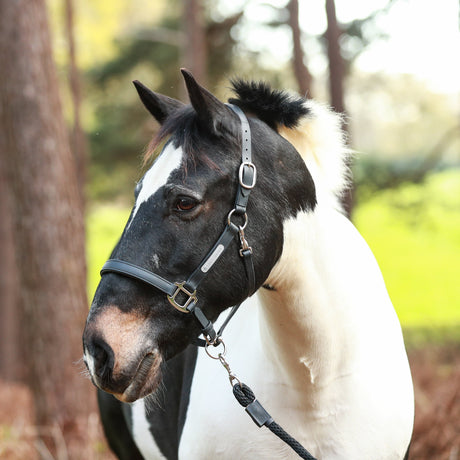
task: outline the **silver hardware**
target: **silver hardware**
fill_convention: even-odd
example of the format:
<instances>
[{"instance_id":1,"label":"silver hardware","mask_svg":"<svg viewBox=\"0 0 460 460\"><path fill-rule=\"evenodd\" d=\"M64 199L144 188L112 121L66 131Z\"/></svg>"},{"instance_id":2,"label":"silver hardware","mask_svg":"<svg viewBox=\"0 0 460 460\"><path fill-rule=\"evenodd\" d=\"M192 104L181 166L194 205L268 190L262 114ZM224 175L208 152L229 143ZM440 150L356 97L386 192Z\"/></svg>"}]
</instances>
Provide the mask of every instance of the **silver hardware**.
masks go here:
<instances>
[{"instance_id":1,"label":"silver hardware","mask_svg":"<svg viewBox=\"0 0 460 460\"><path fill-rule=\"evenodd\" d=\"M197 302L196 289L193 293L188 291L185 287L185 281L181 283L176 282L175 284L177 288L172 296L167 295L168 301L178 310L184 313L191 313L188 309L189 305ZM177 295L181 292L188 296L188 297L184 304L178 303L176 299Z\"/></svg>"},{"instance_id":2,"label":"silver hardware","mask_svg":"<svg viewBox=\"0 0 460 460\"><path fill-rule=\"evenodd\" d=\"M235 374L234 374L225 358L226 348L225 344L219 336L214 343L207 342L205 346L205 350L209 357L215 360L219 360L219 361L226 370L228 374L230 383L232 387L235 380L241 387L242 383ZM222 345L223 350L217 354L217 356L210 352L210 347L211 345L215 347Z\"/></svg>"},{"instance_id":3,"label":"silver hardware","mask_svg":"<svg viewBox=\"0 0 460 460\"><path fill-rule=\"evenodd\" d=\"M209 357L215 360L220 360L220 355L224 356L226 353L226 348L225 344L222 339L219 337L213 342L209 341L206 337L206 341L205 350ZM222 351L216 355L213 354L210 350L210 346L212 346L215 348L219 346L223 347Z\"/></svg>"},{"instance_id":4,"label":"silver hardware","mask_svg":"<svg viewBox=\"0 0 460 460\"><path fill-rule=\"evenodd\" d=\"M244 218L244 222L243 226L239 226L237 227L241 230L240 231L245 229L247 225L248 221L247 213L245 212L243 216ZM236 209L232 209L228 215L227 219L228 225L231 225L232 223L231 218Z\"/></svg>"},{"instance_id":5,"label":"silver hardware","mask_svg":"<svg viewBox=\"0 0 460 460\"><path fill-rule=\"evenodd\" d=\"M239 171L239 184L244 188L250 190L256 185L257 175L257 171L255 166L253 163L248 161L244 161L240 166ZM245 167L253 168L253 172L252 183L248 185L244 183L243 178L244 170Z\"/></svg>"},{"instance_id":6,"label":"silver hardware","mask_svg":"<svg viewBox=\"0 0 460 460\"><path fill-rule=\"evenodd\" d=\"M241 257L244 257L243 252L247 250L249 250L252 254L252 249L248 244L247 240L245 238L244 229L240 227L239 229L239 233L241 248L239 252Z\"/></svg>"},{"instance_id":7,"label":"silver hardware","mask_svg":"<svg viewBox=\"0 0 460 460\"><path fill-rule=\"evenodd\" d=\"M219 358L218 358L220 362L227 371L228 373L230 385L233 387L233 382L236 381L242 388L242 384L241 382L238 378L232 371L228 363L222 354L219 354Z\"/></svg>"}]
</instances>

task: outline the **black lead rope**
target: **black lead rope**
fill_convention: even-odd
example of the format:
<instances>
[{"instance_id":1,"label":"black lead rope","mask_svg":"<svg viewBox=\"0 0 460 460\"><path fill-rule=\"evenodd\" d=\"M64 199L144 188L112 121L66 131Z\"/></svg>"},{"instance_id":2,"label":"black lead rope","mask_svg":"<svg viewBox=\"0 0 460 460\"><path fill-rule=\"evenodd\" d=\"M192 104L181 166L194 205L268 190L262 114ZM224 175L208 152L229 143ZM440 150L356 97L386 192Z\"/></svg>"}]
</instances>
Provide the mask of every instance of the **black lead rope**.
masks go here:
<instances>
[{"instance_id":1,"label":"black lead rope","mask_svg":"<svg viewBox=\"0 0 460 460\"><path fill-rule=\"evenodd\" d=\"M242 383L238 377L234 374L225 358L226 350L225 344L219 336L217 343L207 343L205 347L206 352L210 358L217 360L221 363L228 373L230 383L233 389L233 394L242 407L243 406L250 417L259 428L265 426L282 441L284 442L302 458L309 460L316 460L299 442L285 431L281 426L277 424L256 398L252 390L246 384ZM211 347L217 347L220 346L224 349L219 353L214 355Z\"/></svg>"},{"instance_id":2,"label":"black lead rope","mask_svg":"<svg viewBox=\"0 0 460 460\"><path fill-rule=\"evenodd\" d=\"M265 426L273 433L289 446L303 459L312 460L316 460L302 445L285 431L282 427L278 425L255 397L254 393L246 384L236 383L233 387L233 393L238 402L242 405L255 423L259 427Z\"/></svg>"}]
</instances>

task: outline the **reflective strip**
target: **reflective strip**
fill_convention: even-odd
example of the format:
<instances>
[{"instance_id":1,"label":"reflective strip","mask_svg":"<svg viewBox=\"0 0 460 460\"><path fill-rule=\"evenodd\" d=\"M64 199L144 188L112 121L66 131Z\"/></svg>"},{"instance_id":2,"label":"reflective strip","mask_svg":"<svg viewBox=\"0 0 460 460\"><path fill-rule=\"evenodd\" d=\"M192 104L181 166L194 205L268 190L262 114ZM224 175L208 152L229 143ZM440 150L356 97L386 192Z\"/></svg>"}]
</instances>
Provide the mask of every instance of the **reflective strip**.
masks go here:
<instances>
[{"instance_id":1,"label":"reflective strip","mask_svg":"<svg viewBox=\"0 0 460 460\"><path fill-rule=\"evenodd\" d=\"M202 273L207 273L209 270L214 264L218 259L224 250L225 249L224 245L220 244L219 244L214 251L209 257L205 263L201 268Z\"/></svg>"}]
</instances>

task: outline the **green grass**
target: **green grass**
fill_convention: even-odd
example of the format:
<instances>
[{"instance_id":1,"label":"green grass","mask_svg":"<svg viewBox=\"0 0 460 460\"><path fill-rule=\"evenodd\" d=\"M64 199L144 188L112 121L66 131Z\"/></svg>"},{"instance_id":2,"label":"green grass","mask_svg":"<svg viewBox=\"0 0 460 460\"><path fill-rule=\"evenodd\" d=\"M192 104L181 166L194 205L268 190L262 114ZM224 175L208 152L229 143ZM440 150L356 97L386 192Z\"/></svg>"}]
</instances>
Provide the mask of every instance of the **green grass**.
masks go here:
<instances>
[{"instance_id":1,"label":"green grass","mask_svg":"<svg viewBox=\"0 0 460 460\"><path fill-rule=\"evenodd\" d=\"M124 227L129 217L130 209L119 205L94 205L88 213L86 222L87 230L86 246L88 270L88 296L91 301L100 279L99 271L104 263L109 257L115 245L120 237Z\"/></svg>"},{"instance_id":2,"label":"green grass","mask_svg":"<svg viewBox=\"0 0 460 460\"><path fill-rule=\"evenodd\" d=\"M354 209L354 222L369 244L377 259L384 275L389 292L410 344L419 345L428 342L460 341L460 170L454 170L432 175L422 184L405 184L396 189L380 192ZM87 219L88 291L91 299L99 280L99 271L119 238L129 215L130 210L126 207L107 205L92 206Z\"/></svg>"},{"instance_id":3,"label":"green grass","mask_svg":"<svg viewBox=\"0 0 460 460\"><path fill-rule=\"evenodd\" d=\"M416 344L423 340L431 341L460 340L460 171L449 171L430 176L424 183L416 185L412 184L403 185L394 190L381 192L367 202L356 207L354 214L354 222L371 247L380 265L391 297L399 317L410 341Z\"/></svg>"}]
</instances>

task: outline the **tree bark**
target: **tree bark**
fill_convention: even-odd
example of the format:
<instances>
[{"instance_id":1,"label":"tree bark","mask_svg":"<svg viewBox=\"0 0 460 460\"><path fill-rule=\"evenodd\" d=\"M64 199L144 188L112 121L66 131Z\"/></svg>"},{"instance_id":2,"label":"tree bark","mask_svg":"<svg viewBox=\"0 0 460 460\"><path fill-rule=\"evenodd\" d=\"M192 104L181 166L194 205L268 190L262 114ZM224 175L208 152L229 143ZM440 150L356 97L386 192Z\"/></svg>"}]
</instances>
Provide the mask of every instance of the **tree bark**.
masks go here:
<instances>
[{"instance_id":1,"label":"tree bark","mask_svg":"<svg viewBox=\"0 0 460 460\"><path fill-rule=\"evenodd\" d=\"M74 155L77 167L77 173L79 188L81 195L82 202L84 203L84 189L86 181L87 159L87 146L86 137L81 122L81 82L80 75L77 64L76 49L74 31L74 5L73 0L65 0L64 19L66 33L68 45L68 74L70 90L72 99L73 117L73 125L70 138L71 144L71 149Z\"/></svg>"},{"instance_id":2,"label":"tree bark","mask_svg":"<svg viewBox=\"0 0 460 460\"><path fill-rule=\"evenodd\" d=\"M343 58L341 54L340 43L340 39L342 32L339 26L336 15L335 0L326 0L327 29L326 33L328 54L329 70L330 102L335 111L345 116L346 112L344 97L344 79L345 71ZM354 203L353 191L353 187L345 191L342 197L342 203L346 214L350 219ZM341 128L348 133L347 125L344 121Z\"/></svg>"},{"instance_id":3,"label":"tree bark","mask_svg":"<svg viewBox=\"0 0 460 460\"><path fill-rule=\"evenodd\" d=\"M15 257L13 225L11 215L9 191L6 174L5 164L1 160L0 165L0 262L0 360L0 378L9 381L23 381L25 377L24 353L23 346L21 309L19 303L19 290L18 275Z\"/></svg>"},{"instance_id":4,"label":"tree bark","mask_svg":"<svg viewBox=\"0 0 460 460\"><path fill-rule=\"evenodd\" d=\"M207 53L204 16L203 7L201 0L185 0L183 3L183 25L185 31L182 55L183 65L194 74L194 76L203 86L207 87Z\"/></svg>"},{"instance_id":5,"label":"tree bark","mask_svg":"<svg viewBox=\"0 0 460 460\"><path fill-rule=\"evenodd\" d=\"M329 78L331 105L338 113L345 113L344 96L343 84L344 76L344 64L340 49L340 41L341 31L336 17L335 0L326 0L327 29L326 32L329 68Z\"/></svg>"},{"instance_id":6,"label":"tree bark","mask_svg":"<svg viewBox=\"0 0 460 460\"><path fill-rule=\"evenodd\" d=\"M312 92L312 76L308 68L305 63L305 57L301 42L301 31L299 23L299 4L298 0L290 0L287 6L289 13L289 25L292 31L293 47L293 57L292 62L294 74L297 82L300 94L311 99L313 97Z\"/></svg>"},{"instance_id":7,"label":"tree bark","mask_svg":"<svg viewBox=\"0 0 460 460\"><path fill-rule=\"evenodd\" d=\"M75 364L81 356L81 332L87 311L83 213L78 186L75 161L71 153L59 97L57 77L52 55L45 0L0 0L0 133L0 160L4 163L11 194L12 222L23 312L24 341L27 352L28 382L34 397L37 425L58 425L65 435L77 416L87 415L92 404L91 389Z\"/></svg>"}]
</instances>

